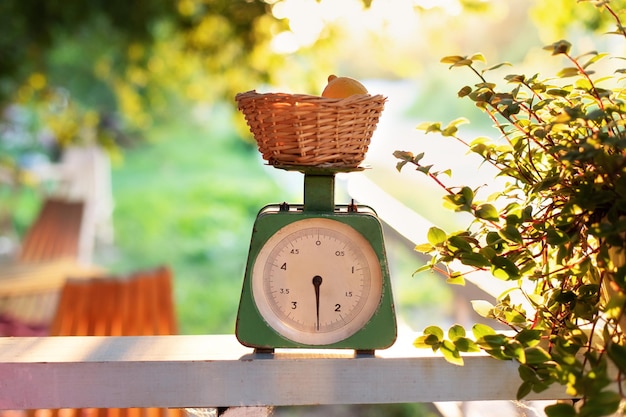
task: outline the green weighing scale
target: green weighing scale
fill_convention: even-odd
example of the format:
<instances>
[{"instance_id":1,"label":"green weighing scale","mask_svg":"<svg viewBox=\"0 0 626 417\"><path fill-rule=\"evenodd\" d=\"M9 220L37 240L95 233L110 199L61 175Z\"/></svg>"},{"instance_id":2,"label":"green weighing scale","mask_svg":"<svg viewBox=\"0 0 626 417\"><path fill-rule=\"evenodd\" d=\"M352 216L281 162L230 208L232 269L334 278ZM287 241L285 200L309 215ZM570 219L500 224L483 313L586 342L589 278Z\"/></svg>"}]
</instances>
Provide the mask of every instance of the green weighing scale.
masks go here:
<instances>
[{"instance_id":1,"label":"green weighing scale","mask_svg":"<svg viewBox=\"0 0 626 417\"><path fill-rule=\"evenodd\" d=\"M260 210L254 224L236 324L236 336L243 345L255 348L256 353L273 353L275 348L312 348L353 349L359 354L373 354L376 349L383 349L392 345L398 335L390 279L381 223L374 210L368 206L352 204L335 205L335 173L361 170L362 168L327 168L316 166L274 166L281 169L301 171L304 175L304 204L271 204Z\"/></svg>"}]
</instances>

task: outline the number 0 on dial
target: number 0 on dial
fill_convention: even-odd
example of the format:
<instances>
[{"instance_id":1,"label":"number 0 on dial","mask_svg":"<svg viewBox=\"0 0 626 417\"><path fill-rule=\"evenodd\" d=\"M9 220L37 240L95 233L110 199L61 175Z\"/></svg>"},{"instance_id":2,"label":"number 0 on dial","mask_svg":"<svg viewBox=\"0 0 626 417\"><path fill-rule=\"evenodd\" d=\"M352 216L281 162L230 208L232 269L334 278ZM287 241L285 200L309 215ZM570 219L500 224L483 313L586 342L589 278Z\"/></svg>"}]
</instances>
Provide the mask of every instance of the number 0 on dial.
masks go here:
<instances>
[{"instance_id":1,"label":"number 0 on dial","mask_svg":"<svg viewBox=\"0 0 626 417\"><path fill-rule=\"evenodd\" d=\"M273 234L260 251L254 263L252 273L252 292L254 301L262 317L277 333L294 342L311 345L327 345L346 339L362 328L372 317L379 305L382 295L382 272L378 256L368 241L352 227L338 221L325 218L308 218L288 224Z\"/></svg>"}]
</instances>

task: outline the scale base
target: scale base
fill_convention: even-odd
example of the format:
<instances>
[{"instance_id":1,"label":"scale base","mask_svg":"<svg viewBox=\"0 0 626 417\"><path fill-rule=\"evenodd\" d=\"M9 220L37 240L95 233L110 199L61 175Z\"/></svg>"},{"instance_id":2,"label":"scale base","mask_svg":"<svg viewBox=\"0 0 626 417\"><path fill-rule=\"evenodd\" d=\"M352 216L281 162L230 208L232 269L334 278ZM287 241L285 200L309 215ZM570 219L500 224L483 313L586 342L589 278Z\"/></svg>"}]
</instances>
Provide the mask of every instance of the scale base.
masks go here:
<instances>
[{"instance_id":1,"label":"scale base","mask_svg":"<svg viewBox=\"0 0 626 417\"><path fill-rule=\"evenodd\" d=\"M375 349L355 349L354 352L354 358L370 358L375 356ZM275 348L254 348L254 354L263 357L272 356L276 353Z\"/></svg>"}]
</instances>

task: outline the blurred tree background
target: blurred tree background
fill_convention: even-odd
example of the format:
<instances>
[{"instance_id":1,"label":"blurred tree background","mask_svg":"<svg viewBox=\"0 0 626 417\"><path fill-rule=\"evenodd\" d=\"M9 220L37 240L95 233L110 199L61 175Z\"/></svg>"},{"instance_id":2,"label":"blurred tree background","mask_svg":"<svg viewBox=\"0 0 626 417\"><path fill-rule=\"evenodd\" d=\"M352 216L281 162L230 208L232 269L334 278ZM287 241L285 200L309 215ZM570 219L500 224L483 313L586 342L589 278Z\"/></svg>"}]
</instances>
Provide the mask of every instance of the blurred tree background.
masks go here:
<instances>
[{"instance_id":1,"label":"blurred tree background","mask_svg":"<svg viewBox=\"0 0 626 417\"><path fill-rule=\"evenodd\" d=\"M480 51L492 61L542 62L533 52L561 37L580 36L607 29L592 1L550 0L499 1L479 0L98 0L2 0L0 8L0 236L10 230L19 238L35 214L43 185L27 173L32 164L57 161L68 145L96 144L107 151L113 162L113 193L115 201L115 246L97 251L96 260L112 271L126 271L165 262L175 267L177 301L183 333L231 333L252 222L258 209L268 203L298 198L264 170L257 151L233 106L234 94L253 88L319 94L330 72L361 78L412 81L415 88L408 92L412 104L406 116L417 124L421 119L446 118L451 114L475 111L454 100L458 87L442 69L439 58L445 55L468 55ZM447 293L428 281L399 295L409 304L440 305ZM615 10L623 10L623 1L613 0ZM398 273L410 277L410 268Z\"/></svg>"},{"instance_id":2,"label":"blurred tree background","mask_svg":"<svg viewBox=\"0 0 626 417\"><path fill-rule=\"evenodd\" d=\"M520 61L538 36L548 43L577 31L606 29L605 16L596 12L590 0L581 6L569 0L528 0L510 3L485 0L449 0L438 2L423 0L337 0L204 0L70 1L6 0L0 3L0 108L2 112L2 152L14 156L26 152L25 147L47 146L53 157L65 145L93 139L113 152L139 138L145 139L145 132L154 122L172 116L172 110L195 103L231 102L234 95L243 89L261 86L279 86L303 93L318 93L329 72L345 70L356 76L394 78L431 76L440 69L435 63L441 54L480 52L495 59ZM6 133L25 119L15 114L16 106L28 113L28 125L18 127L28 132L32 139L17 146ZM619 11L622 0L613 0ZM537 24L526 18L530 14Z\"/></svg>"},{"instance_id":3,"label":"blurred tree background","mask_svg":"<svg viewBox=\"0 0 626 417\"><path fill-rule=\"evenodd\" d=\"M268 4L258 1L141 0L130 2L122 0L89 2L66 1L9 0L0 4L0 21L4 34L0 39L0 105L4 108L16 104L37 114L38 123L34 128L39 131L49 129L54 138L49 145L59 147L84 140L85 129L93 130L89 138L112 150L144 132L157 119L167 117L168 113L182 103L230 99L244 81L257 85L272 82L272 67L280 64L280 56L266 57L268 62L257 62L260 50L270 41L272 32L280 29L281 22L273 18ZM48 115L58 120L54 124Z\"/></svg>"}]
</instances>

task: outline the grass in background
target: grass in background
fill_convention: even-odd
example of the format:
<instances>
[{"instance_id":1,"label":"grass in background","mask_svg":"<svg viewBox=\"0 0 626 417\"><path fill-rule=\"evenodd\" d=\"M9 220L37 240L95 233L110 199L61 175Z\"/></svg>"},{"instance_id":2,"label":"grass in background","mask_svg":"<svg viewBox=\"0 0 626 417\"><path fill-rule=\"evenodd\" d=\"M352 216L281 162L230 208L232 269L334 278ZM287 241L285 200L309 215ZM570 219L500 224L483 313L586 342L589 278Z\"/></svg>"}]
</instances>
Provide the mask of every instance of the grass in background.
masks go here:
<instances>
[{"instance_id":1,"label":"grass in background","mask_svg":"<svg viewBox=\"0 0 626 417\"><path fill-rule=\"evenodd\" d=\"M103 251L97 254L97 261L118 274L162 264L168 264L174 271L175 299L182 334L233 333L237 307L253 222L258 210L280 193L276 184L266 174L255 146L244 142L227 128L230 117L227 112L215 110L203 126L184 119L154 128L151 142L126 152L123 163L113 169L112 179L115 207L114 215L115 237L114 251Z\"/></svg>"}]
</instances>

